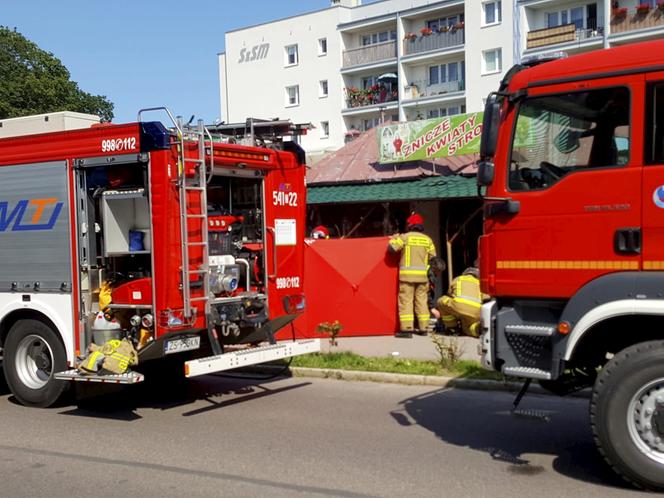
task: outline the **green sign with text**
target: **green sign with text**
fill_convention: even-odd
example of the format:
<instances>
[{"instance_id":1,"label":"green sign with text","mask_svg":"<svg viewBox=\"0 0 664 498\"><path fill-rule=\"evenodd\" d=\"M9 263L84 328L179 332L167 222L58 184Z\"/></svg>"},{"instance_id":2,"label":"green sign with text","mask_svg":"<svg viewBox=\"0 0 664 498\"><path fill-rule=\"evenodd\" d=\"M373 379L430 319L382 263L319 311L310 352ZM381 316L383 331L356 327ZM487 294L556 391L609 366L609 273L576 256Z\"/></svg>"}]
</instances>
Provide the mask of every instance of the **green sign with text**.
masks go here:
<instances>
[{"instance_id":1,"label":"green sign with text","mask_svg":"<svg viewBox=\"0 0 664 498\"><path fill-rule=\"evenodd\" d=\"M483 113L479 112L425 120L420 120L381 127L378 131L379 163L389 163L422 160L440 157L445 157L475 153L479 152L479 147L482 128Z\"/></svg>"}]
</instances>

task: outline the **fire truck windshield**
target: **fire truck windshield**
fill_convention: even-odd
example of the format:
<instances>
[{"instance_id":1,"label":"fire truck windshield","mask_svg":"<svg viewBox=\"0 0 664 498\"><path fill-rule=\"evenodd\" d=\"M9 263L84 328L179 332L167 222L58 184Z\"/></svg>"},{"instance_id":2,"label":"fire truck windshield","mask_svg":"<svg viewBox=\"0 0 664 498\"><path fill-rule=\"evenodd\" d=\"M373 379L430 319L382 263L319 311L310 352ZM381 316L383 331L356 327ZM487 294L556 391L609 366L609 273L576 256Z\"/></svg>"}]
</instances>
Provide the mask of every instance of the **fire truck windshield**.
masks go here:
<instances>
[{"instance_id":1,"label":"fire truck windshield","mask_svg":"<svg viewBox=\"0 0 664 498\"><path fill-rule=\"evenodd\" d=\"M548 188L573 171L596 167L619 167L627 164L629 157L629 92L627 88L619 87L527 98L519 105L513 138L508 184L510 190L518 191Z\"/></svg>"}]
</instances>

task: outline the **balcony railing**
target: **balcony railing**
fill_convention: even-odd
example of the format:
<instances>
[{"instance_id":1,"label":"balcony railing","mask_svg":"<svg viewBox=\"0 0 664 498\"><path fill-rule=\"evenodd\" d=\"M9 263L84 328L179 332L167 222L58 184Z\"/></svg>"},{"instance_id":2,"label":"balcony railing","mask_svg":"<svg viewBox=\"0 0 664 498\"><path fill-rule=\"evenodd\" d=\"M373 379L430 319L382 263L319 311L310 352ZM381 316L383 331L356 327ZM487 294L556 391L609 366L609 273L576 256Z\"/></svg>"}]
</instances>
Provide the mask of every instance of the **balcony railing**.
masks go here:
<instances>
[{"instance_id":1,"label":"balcony railing","mask_svg":"<svg viewBox=\"0 0 664 498\"><path fill-rule=\"evenodd\" d=\"M396 41L384 42L347 50L343 52L343 68L345 68L389 60L397 58L397 46Z\"/></svg>"},{"instance_id":2,"label":"balcony railing","mask_svg":"<svg viewBox=\"0 0 664 498\"><path fill-rule=\"evenodd\" d=\"M564 43L602 37L605 29L601 26L597 26L596 20L589 19L587 28L578 28L573 24L568 24L554 27L535 30L528 32L527 39L527 49L531 49Z\"/></svg>"},{"instance_id":3,"label":"balcony railing","mask_svg":"<svg viewBox=\"0 0 664 498\"><path fill-rule=\"evenodd\" d=\"M407 88L406 86L404 98L408 100L434 96L444 95L450 93L459 92L465 90L465 83L463 80L437 83L432 83L428 80L413 81Z\"/></svg>"},{"instance_id":4,"label":"balcony railing","mask_svg":"<svg viewBox=\"0 0 664 498\"><path fill-rule=\"evenodd\" d=\"M465 42L464 32L466 31L462 28L460 29L455 29L445 32L434 32L426 36L423 35L404 40L404 54L409 55L436 50L449 48L463 45Z\"/></svg>"},{"instance_id":5,"label":"balcony railing","mask_svg":"<svg viewBox=\"0 0 664 498\"><path fill-rule=\"evenodd\" d=\"M346 93L347 97L346 102L346 106L348 109L353 108L357 108L394 102L398 100L398 94L396 90L397 86L395 84L394 89L384 88L364 90L353 87L346 88Z\"/></svg>"},{"instance_id":6,"label":"balcony railing","mask_svg":"<svg viewBox=\"0 0 664 498\"><path fill-rule=\"evenodd\" d=\"M659 27L664 27L664 7L657 6L647 10L643 10L619 8L613 10L611 20L611 34L626 32L635 30Z\"/></svg>"}]
</instances>

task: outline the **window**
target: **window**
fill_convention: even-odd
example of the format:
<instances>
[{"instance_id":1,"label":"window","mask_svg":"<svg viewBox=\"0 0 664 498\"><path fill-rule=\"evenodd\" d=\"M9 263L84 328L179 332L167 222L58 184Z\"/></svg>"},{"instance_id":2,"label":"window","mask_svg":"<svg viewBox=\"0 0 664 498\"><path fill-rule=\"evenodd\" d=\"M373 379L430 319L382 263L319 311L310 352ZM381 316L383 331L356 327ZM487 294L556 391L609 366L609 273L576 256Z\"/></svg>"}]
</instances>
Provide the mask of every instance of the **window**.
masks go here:
<instances>
[{"instance_id":1,"label":"window","mask_svg":"<svg viewBox=\"0 0 664 498\"><path fill-rule=\"evenodd\" d=\"M664 82L657 82L659 83L649 85L647 89L646 108L647 108L646 135L646 143L645 160L646 164L660 164L664 163Z\"/></svg>"},{"instance_id":2,"label":"window","mask_svg":"<svg viewBox=\"0 0 664 498\"><path fill-rule=\"evenodd\" d=\"M324 98L328 96L328 80L320 80L319 83L319 96L320 98Z\"/></svg>"},{"instance_id":3,"label":"window","mask_svg":"<svg viewBox=\"0 0 664 498\"><path fill-rule=\"evenodd\" d=\"M429 29L436 30L444 26L453 26L458 23L464 21L464 14L455 15L436 19L426 21L426 25Z\"/></svg>"},{"instance_id":4,"label":"window","mask_svg":"<svg viewBox=\"0 0 664 498\"><path fill-rule=\"evenodd\" d=\"M326 55L328 51L327 46L327 40L326 38L322 38L318 40L318 54L319 56Z\"/></svg>"},{"instance_id":5,"label":"window","mask_svg":"<svg viewBox=\"0 0 664 498\"><path fill-rule=\"evenodd\" d=\"M439 83L456 82L464 79L465 74L465 64L462 60L458 62L453 62L446 64L437 65L429 67L429 85L434 85Z\"/></svg>"},{"instance_id":6,"label":"window","mask_svg":"<svg viewBox=\"0 0 664 498\"><path fill-rule=\"evenodd\" d=\"M595 167L619 167L628 163L630 142L629 133L630 96L626 88L618 87L532 98L524 100L520 106L515 128L510 162L509 189L517 191L548 188L569 174Z\"/></svg>"},{"instance_id":7,"label":"window","mask_svg":"<svg viewBox=\"0 0 664 498\"><path fill-rule=\"evenodd\" d=\"M494 73L502 71L502 49L491 49L483 52L483 66L482 70L483 74L487 74Z\"/></svg>"},{"instance_id":8,"label":"window","mask_svg":"<svg viewBox=\"0 0 664 498\"><path fill-rule=\"evenodd\" d=\"M558 11L548 12L546 14L547 27L550 28L570 24L574 24L577 29L597 29L597 3L592 3L586 5L562 10Z\"/></svg>"},{"instance_id":9,"label":"window","mask_svg":"<svg viewBox=\"0 0 664 498\"><path fill-rule=\"evenodd\" d=\"M285 49L286 58L285 63L286 66L290 66L297 65L299 60L298 57L298 45L296 44L294 45L286 46Z\"/></svg>"},{"instance_id":10,"label":"window","mask_svg":"<svg viewBox=\"0 0 664 498\"><path fill-rule=\"evenodd\" d=\"M321 134L321 138L328 138L329 136L329 122L327 121L321 121L320 124Z\"/></svg>"},{"instance_id":11,"label":"window","mask_svg":"<svg viewBox=\"0 0 664 498\"><path fill-rule=\"evenodd\" d=\"M299 105L299 85L290 86L286 87L286 105L287 107Z\"/></svg>"},{"instance_id":12,"label":"window","mask_svg":"<svg viewBox=\"0 0 664 498\"><path fill-rule=\"evenodd\" d=\"M362 123L362 131L366 131L379 125L380 125L380 118L376 117L377 118L364 119Z\"/></svg>"},{"instance_id":13,"label":"window","mask_svg":"<svg viewBox=\"0 0 664 498\"><path fill-rule=\"evenodd\" d=\"M395 29L390 31L384 31L376 33L368 34L361 36L361 45L364 46L395 40L397 35Z\"/></svg>"},{"instance_id":14,"label":"window","mask_svg":"<svg viewBox=\"0 0 664 498\"><path fill-rule=\"evenodd\" d=\"M491 1L483 4L483 24L488 25L497 24L502 22L502 1Z\"/></svg>"},{"instance_id":15,"label":"window","mask_svg":"<svg viewBox=\"0 0 664 498\"><path fill-rule=\"evenodd\" d=\"M427 118L429 119L450 116L456 115L461 113L462 114L466 112L466 108L464 104L460 106L452 106L439 108L429 109L427 113Z\"/></svg>"}]
</instances>

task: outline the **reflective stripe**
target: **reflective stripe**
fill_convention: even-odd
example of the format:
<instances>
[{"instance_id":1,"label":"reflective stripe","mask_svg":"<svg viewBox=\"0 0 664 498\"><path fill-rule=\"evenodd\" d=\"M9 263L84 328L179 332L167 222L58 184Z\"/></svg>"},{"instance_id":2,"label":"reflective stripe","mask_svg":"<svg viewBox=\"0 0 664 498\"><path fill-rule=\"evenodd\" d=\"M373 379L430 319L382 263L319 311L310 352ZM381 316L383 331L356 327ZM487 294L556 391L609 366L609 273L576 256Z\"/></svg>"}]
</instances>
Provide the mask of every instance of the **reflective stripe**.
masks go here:
<instances>
[{"instance_id":1,"label":"reflective stripe","mask_svg":"<svg viewBox=\"0 0 664 498\"><path fill-rule=\"evenodd\" d=\"M412 319L414 318L414 314L400 314L399 317L402 318L408 318Z\"/></svg>"},{"instance_id":2,"label":"reflective stripe","mask_svg":"<svg viewBox=\"0 0 664 498\"><path fill-rule=\"evenodd\" d=\"M400 250L403 248L404 244L403 240L400 238L394 238L389 241L389 244L396 250Z\"/></svg>"},{"instance_id":3,"label":"reflective stripe","mask_svg":"<svg viewBox=\"0 0 664 498\"><path fill-rule=\"evenodd\" d=\"M441 318L443 320L456 320L456 316L452 315L442 315Z\"/></svg>"},{"instance_id":4,"label":"reflective stripe","mask_svg":"<svg viewBox=\"0 0 664 498\"><path fill-rule=\"evenodd\" d=\"M402 275L425 275L427 274L427 270L402 270L400 269L399 273Z\"/></svg>"},{"instance_id":5,"label":"reflective stripe","mask_svg":"<svg viewBox=\"0 0 664 498\"><path fill-rule=\"evenodd\" d=\"M479 302L461 297L455 297L453 300L458 303L466 304L472 306L472 307L481 308L482 304L483 303Z\"/></svg>"},{"instance_id":6,"label":"reflective stripe","mask_svg":"<svg viewBox=\"0 0 664 498\"><path fill-rule=\"evenodd\" d=\"M430 317L430 315L428 314L424 315L417 315L418 320L428 320Z\"/></svg>"},{"instance_id":7,"label":"reflective stripe","mask_svg":"<svg viewBox=\"0 0 664 498\"><path fill-rule=\"evenodd\" d=\"M404 267L409 267L411 262L411 254L410 247L408 244L405 248L405 253L404 257L405 261Z\"/></svg>"}]
</instances>

